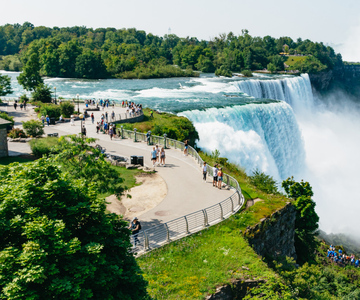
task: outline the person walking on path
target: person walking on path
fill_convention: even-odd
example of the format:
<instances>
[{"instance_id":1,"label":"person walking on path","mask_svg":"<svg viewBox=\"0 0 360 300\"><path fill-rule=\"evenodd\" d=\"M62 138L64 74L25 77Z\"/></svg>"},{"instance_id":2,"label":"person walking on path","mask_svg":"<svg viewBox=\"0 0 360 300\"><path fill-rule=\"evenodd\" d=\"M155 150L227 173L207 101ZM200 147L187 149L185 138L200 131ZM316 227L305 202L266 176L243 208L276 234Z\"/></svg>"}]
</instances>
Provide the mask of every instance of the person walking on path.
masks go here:
<instances>
[{"instance_id":1,"label":"person walking on path","mask_svg":"<svg viewBox=\"0 0 360 300\"><path fill-rule=\"evenodd\" d=\"M155 164L157 159L157 152L155 148L156 147L153 147L153 151L151 151L151 159L153 163L153 167L155 168Z\"/></svg>"},{"instance_id":2,"label":"person walking on path","mask_svg":"<svg viewBox=\"0 0 360 300\"><path fill-rule=\"evenodd\" d=\"M50 124L50 119L48 115L46 115L46 120L48 127Z\"/></svg>"},{"instance_id":3,"label":"person walking on path","mask_svg":"<svg viewBox=\"0 0 360 300\"><path fill-rule=\"evenodd\" d=\"M207 169L207 165L205 161L203 164L203 179L205 183L206 181Z\"/></svg>"},{"instance_id":4,"label":"person walking on path","mask_svg":"<svg viewBox=\"0 0 360 300\"><path fill-rule=\"evenodd\" d=\"M218 188L220 189L222 188L223 174L221 166L218 171Z\"/></svg>"},{"instance_id":5,"label":"person walking on path","mask_svg":"<svg viewBox=\"0 0 360 300\"><path fill-rule=\"evenodd\" d=\"M114 132L112 125L109 130L110 139L112 140Z\"/></svg>"},{"instance_id":6,"label":"person walking on path","mask_svg":"<svg viewBox=\"0 0 360 300\"><path fill-rule=\"evenodd\" d=\"M165 152L164 147L162 147L160 153L160 165L165 166Z\"/></svg>"},{"instance_id":7,"label":"person walking on path","mask_svg":"<svg viewBox=\"0 0 360 300\"><path fill-rule=\"evenodd\" d=\"M187 156L188 154L188 140L185 140L184 145L185 146L184 149L184 156Z\"/></svg>"},{"instance_id":8,"label":"person walking on path","mask_svg":"<svg viewBox=\"0 0 360 300\"><path fill-rule=\"evenodd\" d=\"M86 137L86 128L84 124L82 128L81 134Z\"/></svg>"},{"instance_id":9,"label":"person walking on path","mask_svg":"<svg viewBox=\"0 0 360 300\"><path fill-rule=\"evenodd\" d=\"M159 149L158 145L156 145L156 161L159 165L160 161L160 147Z\"/></svg>"},{"instance_id":10,"label":"person walking on path","mask_svg":"<svg viewBox=\"0 0 360 300\"><path fill-rule=\"evenodd\" d=\"M217 164L215 164L213 168L213 186L217 187L218 175L218 171Z\"/></svg>"},{"instance_id":11,"label":"person walking on path","mask_svg":"<svg viewBox=\"0 0 360 300\"><path fill-rule=\"evenodd\" d=\"M16 110L17 106L17 102L16 99L13 105L15 110Z\"/></svg>"},{"instance_id":12,"label":"person walking on path","mask_svg":"<svg viewBox=\"0 0 360 300\"><path fill-rule=\"evenodd\" d=\"M134 239L134 242L135 248L137 244L140 244L140 242L138 238L138 234L141 229L141 225L137 217L134 217L128 228L129 229L132 231L132 235Z\"/></svg>"},{"instance_id":13,"label":"person walking on path","mask_svg":"<svg viewBox=\"0 0 360 300\"><path fill-rule=\"evenodd\" d=\"M92 112L91 117L92 124L94 124L94 114Z\"/></svg>"},{"instance_id":14,"label":"person walking on path","mask_svg":"<svg viewBox=\"0 0 360 300\"><path fill-rule=\"evenodd\" d=\"M45 122L45 118L42 114L41 118L40 118L44 128L45 124L44 126Z\"/></svg>"}]
</instances>

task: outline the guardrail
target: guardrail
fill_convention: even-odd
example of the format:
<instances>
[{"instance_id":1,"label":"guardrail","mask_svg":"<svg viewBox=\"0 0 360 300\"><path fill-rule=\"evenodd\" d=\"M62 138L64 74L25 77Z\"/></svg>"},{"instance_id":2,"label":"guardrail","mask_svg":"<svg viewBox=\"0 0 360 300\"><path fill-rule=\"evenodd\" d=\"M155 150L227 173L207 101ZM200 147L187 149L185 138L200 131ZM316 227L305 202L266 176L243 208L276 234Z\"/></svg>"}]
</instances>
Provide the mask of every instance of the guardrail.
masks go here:
<instances>
[{"instance_id":1,"label":"guardrail","mask_svg":"<svg viewBox=\"0 0 360 300\"><path fill-rule=\"evenodd\" d=\"M138 256L142 255L151 250L160 247L173 241L200 231L208 227L218 223L229 217L238 211L243 205L245 201L239 184L235 178L227 174L223 174L224 183L234 190L234 194L219 203L203 209L159 225L141 231L137 234L132 236L131 240L133 247L133 252L136 252ZM156 136L151 136L151 142L167 148L172 147L176 149L184 150L185 144L179 141L167 138L165 134L164 137ZM134 139L134 142L146 142L147 138L145 134L134 131L126 130L121 127L117 132L120 137ZM192 156L199 165L203 166L203 160L192 146L188 146L188 155ZM208 166L208 175L213 176L213 169Z\"/></svg>"}]
</instances>

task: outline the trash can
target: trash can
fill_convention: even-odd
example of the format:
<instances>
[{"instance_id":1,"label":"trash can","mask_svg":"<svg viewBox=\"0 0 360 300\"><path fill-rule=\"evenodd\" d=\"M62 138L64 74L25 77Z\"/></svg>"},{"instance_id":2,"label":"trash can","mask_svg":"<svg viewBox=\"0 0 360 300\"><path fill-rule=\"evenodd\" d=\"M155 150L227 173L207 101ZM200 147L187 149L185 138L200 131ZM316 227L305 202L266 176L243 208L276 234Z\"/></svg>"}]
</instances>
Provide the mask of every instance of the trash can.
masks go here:
<instances>
[{"instance_id":1,"label":"trash can","mask_svg":"<svg viewBox=\"0 0 360 300\"><path fill-rule=\"evenodd\" d=\"M130 163L134 165L138 164L138 157L136 156L130 156Z\"/></svg>"},{"instance_id":2,"label":"trash can","mask_svg":"<svg viewBox=\"0 0 360 300\"><path fill-rule=\"evenodd\" d=\"M140 166L144 166L144 157L142 156L137 156L137 164L142 165Z\"/></svg>"},{"instance_id":3,"label":"trash can","mask_svg":"<svg viewBox=\"0 0 360 300\"><path fill-rule=\"evenodd\" d=\"M55 125L56 123L55 124L56 120L55 118L50 118L50 125Z\"/></svg>"}]
</instances>

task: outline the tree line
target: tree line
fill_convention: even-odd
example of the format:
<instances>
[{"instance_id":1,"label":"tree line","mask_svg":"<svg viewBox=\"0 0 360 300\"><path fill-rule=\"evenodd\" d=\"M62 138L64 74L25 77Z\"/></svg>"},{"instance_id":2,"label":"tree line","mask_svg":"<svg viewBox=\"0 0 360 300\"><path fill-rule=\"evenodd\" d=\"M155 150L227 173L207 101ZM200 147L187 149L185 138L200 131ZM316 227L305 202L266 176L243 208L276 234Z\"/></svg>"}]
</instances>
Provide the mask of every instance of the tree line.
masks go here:
<instances>
[{"instance_id":1,"label":"tree line","mask_svg":"<svg viewBox=\"0 0 360 300\"><path fill-rule=\"evenodd\" d=\"M10 61L5 58L10 55L19 56L23 67L30 62L33 54L40 65L41 76L58 77L85 78L146 78L180 76L195 76L194 71L215 72L219 75L231 76L232 72L241 72L245 70L259 70L267 68L276 71L281 71L285 68L284 63L287 58L279 53L303 55L307 56L297 67L302 72L316 72L332 68L343 63L340 54L336 54L332 47L300 38L295 41L289 37L274 38L270 36L260 37L252 37L246 29L242 30L242 34L237 36L231 32L227 34L221 34L210 41L200 40L194 37L181 38L174 34L169 34L162 37L133 28L126 29L106 28L99 28L95 29L82 26L66 27L62 28L56 27L35 26L26 21L23 25L17 24L7 24L0 27L0 53L3 57L3 68L11 68Z\"/></svg>"}]
</instances>

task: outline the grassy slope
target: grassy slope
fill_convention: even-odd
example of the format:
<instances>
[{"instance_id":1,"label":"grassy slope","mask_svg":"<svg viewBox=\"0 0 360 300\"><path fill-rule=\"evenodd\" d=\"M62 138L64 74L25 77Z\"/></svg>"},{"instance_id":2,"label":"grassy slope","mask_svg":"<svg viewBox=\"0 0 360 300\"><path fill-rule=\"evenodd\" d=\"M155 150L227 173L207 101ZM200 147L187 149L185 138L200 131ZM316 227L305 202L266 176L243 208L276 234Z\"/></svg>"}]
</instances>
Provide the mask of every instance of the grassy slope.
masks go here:
<instances>
[{"instance_id":1,"label":"grassy slope","mask_svg":"<svg viewBox=\"0 0 360 300\"><path fill-rule=\"evenodd\" d=\"M284 63L289 66L289 69L292 69L293 68L295 63L297 62L301 62L306 59L307 56L288 56L288 58L286 62Z\"/></svg>"},{"instance_id":2,"label":"grassy slope","mask_svg":"<svg viewBox=\"0 0 360 300\"><path fill-rule=\"evenodd\" d=\"M239 231L258 223L260 219L268 216L277 209L283 207L288 200L284 196L264 194L251 185L245 173L233 164L223 163L223 171L232 175L239 181L244 195L247 200L261 197L262 202L258 202L253 206L219 224L194 235L173 243L139 258L138 262L144 273L144 277L149 283L148 292L156 299L203 299L206 294L215 290L216 286L230 283L235 279L266 279L277 275L262 261L248 244ZM203 159L211 165L215 162L214 158L204 153L200 153Z\"/></svg>"}]
</instances>

